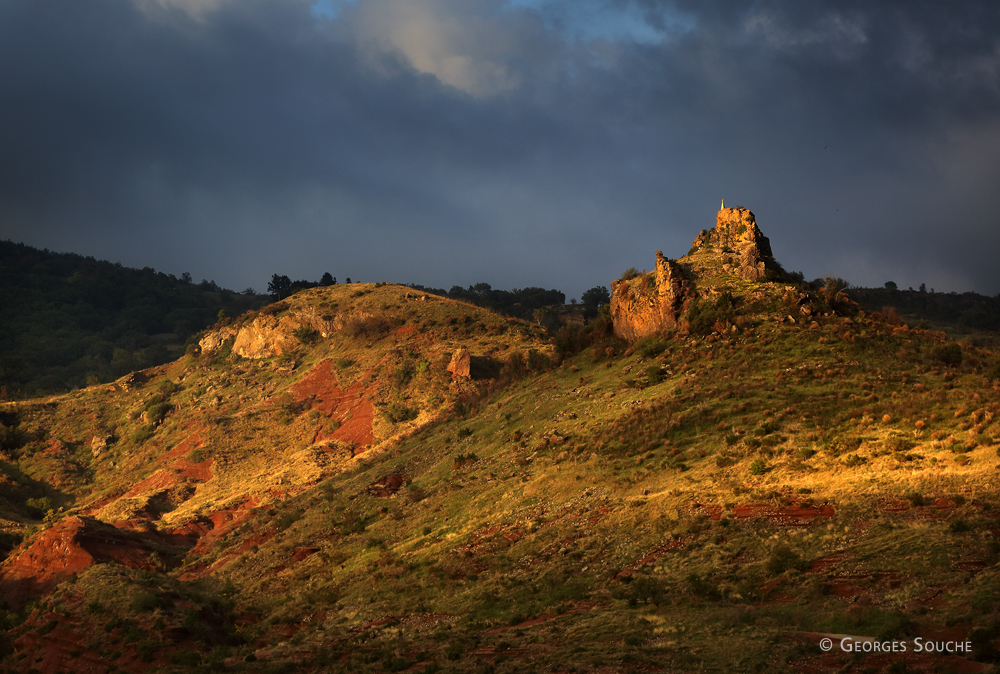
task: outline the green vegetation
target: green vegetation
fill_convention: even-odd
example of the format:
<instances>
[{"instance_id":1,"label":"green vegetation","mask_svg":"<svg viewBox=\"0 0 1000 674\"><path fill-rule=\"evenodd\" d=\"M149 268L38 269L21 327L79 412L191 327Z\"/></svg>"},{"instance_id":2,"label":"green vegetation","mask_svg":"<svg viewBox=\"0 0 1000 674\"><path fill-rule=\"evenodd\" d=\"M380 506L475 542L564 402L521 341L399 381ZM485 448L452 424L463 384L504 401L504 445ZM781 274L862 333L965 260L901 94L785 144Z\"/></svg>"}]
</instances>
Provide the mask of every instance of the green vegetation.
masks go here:
<instances>
[{"instance_id":1,"label":"green vegetation","mask_svg":"<svg viewBox=\"0 0 1000 674\"><path fill-rule=\"evenodd\" d=\"M8 241L0 241L0 325L0 389L4 398L44 394L113 380L133 371L168 362L179 356L186 341L217 321L221 309L231 316L262 306L266 298L247 293L237 293L218 287L213 281L191 282L189 274L180 278L148 268L140 270L76 255L43 251Z\"/></svg>"},{"instance_id":2,"label":"green vegetation","mask_svg":"<svg viewBox=\"0 0 1000 674\"><path fill-rule=\"evenodd\" d=\"M91 564L40 593L34 618L17 606L0 649L0 670L34 661L67 614L82 635L80 650L121 670L194 668L251 672L520 671L860 671L881 661L823 655L807 635L822 633L899 638L953 630L969 637L983 662L995 656L999 545L992 532L1000 505L994 486L1000 442L1000 387L987 377L997 355L973 345L959 347L960 360L940 358L941 335L899 325L790 286L703 278L706 299L688 314L691 328L627 344L614 337L606 310L587 325L547 332L536 325L389 284L332 285L296 293L261 313L281 316L292 326L303 316L329 315L327 338L294 342L280 355L244 359L228 352L187 355L131 388L101 389L1 406L5 519L19 524L27 511L93 518L93 532L116 532L113 561ZM22 534L29 545L68 520L9 527L8 551ZM462 346L473 355L472 378L452 377L445 367ZM910 662L928 672L947 661Z\"/></svg>"}]
</instances>

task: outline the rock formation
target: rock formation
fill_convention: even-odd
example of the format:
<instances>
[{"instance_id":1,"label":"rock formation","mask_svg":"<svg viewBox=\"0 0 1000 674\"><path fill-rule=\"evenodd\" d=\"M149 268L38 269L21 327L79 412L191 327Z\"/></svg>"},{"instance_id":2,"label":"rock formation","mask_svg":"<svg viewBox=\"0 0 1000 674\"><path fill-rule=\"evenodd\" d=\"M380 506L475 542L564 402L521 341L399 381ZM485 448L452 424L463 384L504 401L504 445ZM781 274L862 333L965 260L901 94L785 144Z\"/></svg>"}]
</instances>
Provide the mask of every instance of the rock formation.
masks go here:
<instances>
[{"instance_id":1,"label":"rock formation","mask_svg":"<svg viewBox=\"0 0 1000 674\"><path fill-rule=\"evenodd\" d=\"M781 268L774 259L769 242L756 225L754 214L745 208L723 208L717 213L717 225L710 230L703 230L695 240L689 256L678 262L666 258L657 250L655 271L632 279L613 281L610 307L615 335L632 342L647 336L659 334L679 327L684 314L698 296L694 282L695 275L705 273L705 269L719 270L748 281L762 281L781 276Z\"/></svg>"},{"instance_id":2,"label":"rock formation","mask_svg":"<svg viewBox=\"0 0 1000 674\"><path fill-rule=\"evenodd\" d=\"M678 263L663 256L662 251L656 251L656 271L628 280L613 281L610 307L615 334L631 342L649 335L657 334L676 327L681 316L694 296L693 287Z\"/></svg>"},{"instance_id":3,"label":"rock formation","mask_svg":"<svg viewBox=\"0 0 1000 674\"><path fill-rule=\"evenodd\" d=\"M778 266L774 259L768 238L763 235L756 224L754 214L747 209L741 207L723 208L717 213L717 225L712 230L702 230L692 245L695 250L712 249L723 254L732 253L734 257L726 270L746 280L753 281L760 281L768 278L767 269L777 270Z\"/></svg>"}]
</instances>

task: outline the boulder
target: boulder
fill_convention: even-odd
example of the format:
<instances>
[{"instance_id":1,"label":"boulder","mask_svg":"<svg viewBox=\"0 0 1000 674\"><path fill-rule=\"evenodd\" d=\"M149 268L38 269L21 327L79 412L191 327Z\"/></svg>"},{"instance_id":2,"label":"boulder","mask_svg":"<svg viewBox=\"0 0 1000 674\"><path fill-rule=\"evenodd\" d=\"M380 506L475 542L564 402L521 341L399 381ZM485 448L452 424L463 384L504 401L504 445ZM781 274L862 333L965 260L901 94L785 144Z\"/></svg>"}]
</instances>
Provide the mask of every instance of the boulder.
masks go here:
<instances>
[{"instance_id":1,"label":"boulder","mask_svg":"<svg viewBox=\"0 0 1000 674\"><path fill-rule=\"evenodd\" d=\"M452 373L452 378L454 379L462 377L467 378L471 378L471 356L469 352L466 348L462 347L457 350L453 355L446 369Z\"/></svg>"}]
</instances>

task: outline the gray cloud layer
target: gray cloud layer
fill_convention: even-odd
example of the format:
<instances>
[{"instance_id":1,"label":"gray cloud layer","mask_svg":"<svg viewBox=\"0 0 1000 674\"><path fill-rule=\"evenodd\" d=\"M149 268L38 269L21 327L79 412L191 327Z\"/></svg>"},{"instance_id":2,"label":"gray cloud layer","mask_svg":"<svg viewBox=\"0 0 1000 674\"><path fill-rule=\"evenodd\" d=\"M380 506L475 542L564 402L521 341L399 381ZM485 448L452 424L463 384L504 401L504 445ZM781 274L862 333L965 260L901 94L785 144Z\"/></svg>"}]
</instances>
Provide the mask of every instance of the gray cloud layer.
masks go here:
<instances>
[{"instance_id":1,"label":"gray cloud layer","mask_svg":"<svg viewBox=\"0 0 1000 674\"><path fill-rule=\"evenodd\" d=\"M571 296L616 277L626 266L652 267L654 249L680 257L700 229L712 226L719 198L751 207L785 267L873 286L891 278L904 287L924 282L939 290L1000 292L1000 217L992 202L1000 177L1000 15L996 3L632 1L372 0L334 3L326 15L300 0L5 0L0 12L0 237L218 280L226 286L262 288L272 272L317 279L323 271L360 280L560 287Z\"/></svg>"}]
</instances>

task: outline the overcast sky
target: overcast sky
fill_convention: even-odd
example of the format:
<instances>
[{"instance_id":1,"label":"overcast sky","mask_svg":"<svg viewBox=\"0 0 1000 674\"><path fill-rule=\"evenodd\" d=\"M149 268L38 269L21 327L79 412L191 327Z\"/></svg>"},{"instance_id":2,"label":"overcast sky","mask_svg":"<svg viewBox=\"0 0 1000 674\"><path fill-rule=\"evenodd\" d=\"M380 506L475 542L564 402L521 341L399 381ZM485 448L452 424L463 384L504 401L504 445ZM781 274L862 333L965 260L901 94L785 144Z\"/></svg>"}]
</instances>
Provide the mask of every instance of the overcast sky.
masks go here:
<instances>
[{"instance_id":1,"label":"overcast sky","mask_svg":"<svg viewBox=\"0 0 1000 674\"><path fill-rule=\"evenodd\" d=\"M838 274L854 285L921 284L943 291L1000 291L1000 3L931 1L489 0L1 0L0 5L0 238L201 278L232 288L264 290L272 273L314 280L327 270L340 280L412 282L447 287L485 281L498 288L544 286L576 297L594 285L607 285L627 267L652 268L656 249L674 258L686 253L699 230L713 226L720 201L751 208L783 266L812 278Z\"/></svg>"}]
</instances>

